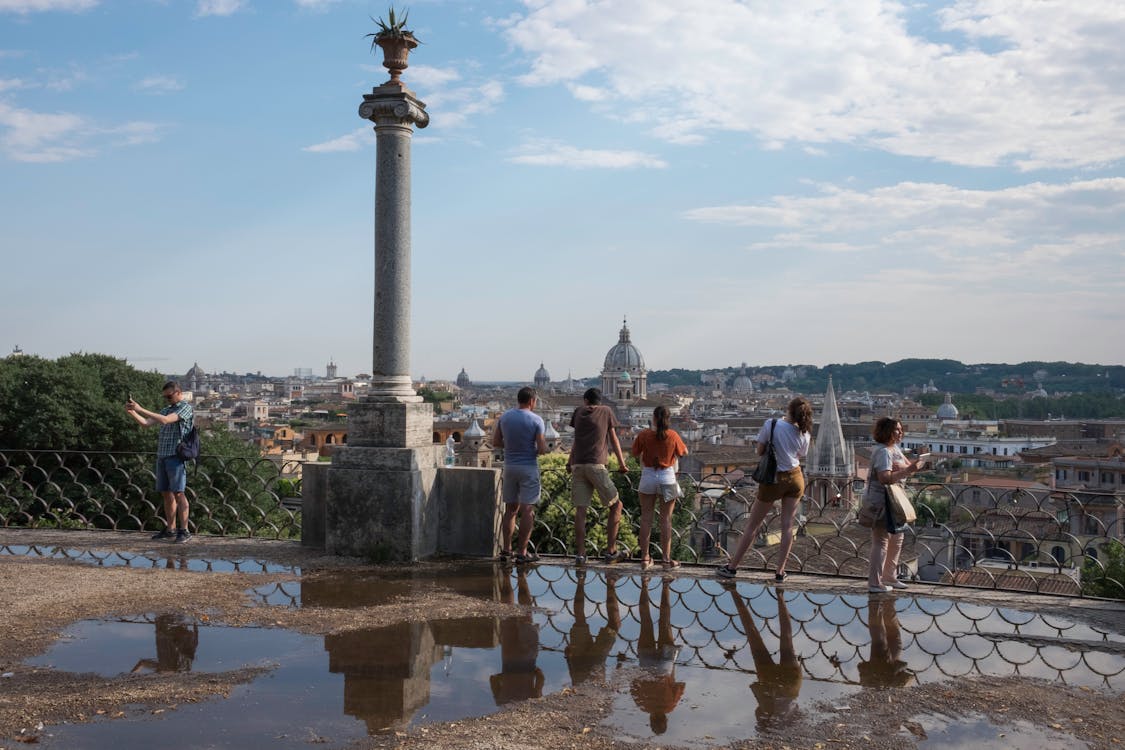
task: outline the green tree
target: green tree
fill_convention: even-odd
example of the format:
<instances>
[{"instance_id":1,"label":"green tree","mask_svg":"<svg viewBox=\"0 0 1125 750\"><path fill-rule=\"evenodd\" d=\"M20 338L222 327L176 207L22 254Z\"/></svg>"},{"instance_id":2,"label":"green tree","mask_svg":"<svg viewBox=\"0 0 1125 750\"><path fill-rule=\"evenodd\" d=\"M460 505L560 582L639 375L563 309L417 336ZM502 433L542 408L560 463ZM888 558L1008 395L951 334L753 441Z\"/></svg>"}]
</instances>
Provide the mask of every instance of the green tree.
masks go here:
<instances>
[{"instance_id":1,"label":"green tree","mask_svg":"<svg viewBox=\"0 0 1125 750\"><path fill-rule=\"evenodd\" d=\"M1082 591L1084 595L1121 599L1125 599L1125 546L1119 540L1110 540L1104 548L1107 560L1104 564L1091 558L1087 559L1082 571Z\"/></svg>"},{"instance_id":2,"label":"green tree","mask_svg":"<svg viewBox=\"0 0 1125 750\"><path fill-rule=\"evenodd\" d=\"M137 529L158 527L161 499L153 488L153 464L156 442L155 429L142 429L125 413L124 405L130 395L150 410L159 410L163 375L138 371L123 360L101 354L73 354L54 361L32 356L0 358L0 447L6 458L0 465L0 525ZM275 465L261 458L257 449L218 426L202 432L202 458L189 466L188 493L193 502L191 517L198 530L214 533L283 536L299 533L299 525L293 514L279 505L276 488L279 473Z\"/></svg>"},{"instance_id":3,"label":"green tree","mask_svg":"<svg viewBox=\"0 0 1125 750\"><path fill-rule=\"evenodd\" d=\"M8 357L0 361L0 449L112 451L133 451L152 450L152 435L144 435L124 412L124 405L130 394L147 408L157 409L164 378L158 374L138 371L123 360L100 354L73 354L53 361L33 356Z\"/></svg>"}]
</instances>

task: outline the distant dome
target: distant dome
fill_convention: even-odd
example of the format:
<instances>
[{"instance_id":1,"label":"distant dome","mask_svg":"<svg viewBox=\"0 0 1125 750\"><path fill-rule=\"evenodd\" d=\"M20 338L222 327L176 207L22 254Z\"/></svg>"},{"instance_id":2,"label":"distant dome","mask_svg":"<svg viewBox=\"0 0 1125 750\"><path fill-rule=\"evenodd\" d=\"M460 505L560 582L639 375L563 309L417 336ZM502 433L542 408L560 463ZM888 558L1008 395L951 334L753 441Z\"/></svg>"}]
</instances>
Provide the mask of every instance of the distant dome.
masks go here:
<instances>
[{"instance_id":1,"label":"distant dome","mask_svg":"<svg viewBox=\"0 0 1125 750\"><path fill-rule=\"evenodd\" d=\"M639 351L630 341L630 333L626 323L619 332L619 342L609 350L606 356L603 371L608 372L618 372L637 369L646 369L643 358Z\"/></svg>"},{"instance_id":2,"label":"distant dome","mask_svg":"<svg viewBox=\"0 0 1125 750\"><path fill-rule=\"evenodd\" d=\"M456 385L463 388L471 385L471 381L465 369L462 368L456 379Z\"/></svg>"},{"instance_id":3,"label":"distant dome","mask_svg":"<svg viewBox=\"0 0 1125 750\"><path fill-rule=\"evenodd\" d=\"M198 364L199 363L195 363L191 369L186 373L187 379L196 378L200 378L205 377L206 374Z\"/></svg>"},{"instance_id":4,"label":"distant dome","mask_svg":"<svg viewBox=\"0 0 1125 750\"><path fill-rule=\"evenodd\" d=\"M937 414L937 418L945 420L953 420L958 418L960 412L952 402L951 394L947 393L943 404L938 407Z\"/></svg>"},{"instance_id":5,"label":"distant dome","mask_svg":"<svg viewBox=\"0 0 1125 750\"><path fill-rule=\"evenodd\" d=\"M463 435L464 438L480 438L485 436L485 433L475 418Z\"/></svg>"},{"instance_id":6,"label":"distant dome","mask_svg":"<svg viewBox=\"0 0 1125 750\"><path fill-rule=\"evenodd\" d=\"M743 362L738 376L736 376L732 384L733 391L743 393L752 392L754 388L752 379L746 373L747 363Z\"/></svg>"},{"instance_id":7,"label":"distant dome","mask_svg":"<svg viewBox=\"0 0 1125 750\"><path fill-rule=\"evenodd\" d=\"M549 384L551 380L549 372L545 368L543 363L541 362L540 366L534 376L534 383L537 385L544 385Z\"/></svg>"}]
</instances>

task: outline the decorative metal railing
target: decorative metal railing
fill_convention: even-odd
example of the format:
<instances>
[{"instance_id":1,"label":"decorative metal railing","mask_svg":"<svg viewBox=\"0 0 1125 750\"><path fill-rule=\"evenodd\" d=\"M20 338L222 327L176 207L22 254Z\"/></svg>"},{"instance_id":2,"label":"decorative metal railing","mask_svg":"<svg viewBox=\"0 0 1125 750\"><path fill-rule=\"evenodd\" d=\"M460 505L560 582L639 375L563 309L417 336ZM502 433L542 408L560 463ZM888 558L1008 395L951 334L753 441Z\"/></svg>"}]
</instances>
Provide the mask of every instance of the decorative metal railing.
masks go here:
<instances>
[{"instance_id":1,"label":"decorative metal railing","mask_svg":"<svg viewBox=\"0 0 1125 750\"><path fill-rule=\"evenodd\" d=\"M1005 487L999 479L983 484L964 482L908 484L920 520L906 531L901 575L951 585L1055 594L1125 598L1125 494L1057 489L1025 483ZM152 454L0 450L0 526L135 530L161 529L161 498L153 489ZM294 538L300 536L299 463L206 456L189 468L188 493L194 530L209 534ZM863 486L855 482L817 478L809 480L787 571L857 577L866 576L870 532L854 521ZM673 518L672 557L687 563L724 563L742 536L757 487L732 483L721 474L698 478L680 476L684 493ZM543 470L543 497L538 507L533 542L540 554L570 555L574 550L570 475L559 467ZM774 569L781 527L775 511L769 517L742 565L751 569ZM614 475L626 507L620 543L635 553L640 516L634 475ZM605 509L595 502L588 515L587 554L597 556L605 547ZM660 524L654 524L650 555L660 558Z\"/></svg>"},{"instance_id":2,"label":"decorative metal railing","mask_svg":"<svg viewBox=\"0 0 1125 750\"><path fill-rule=\"evenodd\" d=\"M1047 594L1125 597L1125 494L1056 489L1024 482L1005 487L1002 480L990 479L987 485L968 482L912 482L907 487L918 513L918 521L906 530L901 563L901 576L950 585L1017 590ZM845 576L866 576L871 532L855 522L864 487L862 482L816 478L808 481L787 571ZM697 479L683 474L679 479L684 492L673 520L673 558L698 563L724 563L740 540L757 494L756 485L737 485L718 474ZM570 554L573 526L559 521L570 514L570 477L564 470L544 470L544 495L539 506L534 541L540 553ZM775 509L768 517L742 565L751 569L775 569L781 523ZM626 546L635 543L639 514L633 476L614 475L625 504L622 538ZM606 536L589 534L586 551L596 555ZM604 510L595 503L590 512L591 523L604 524ZM657 560L660 555L658 528L654 528L649 553Z\"/></svg>"},{"instance_id":3,"label":"decorative metal railing","mask_svg":"<svg viewBox=\"0 0 1125 750\"><path fill-rule=\"evenodd\" d=\"M154 454L96 452L0 450L0 525L45 528L152 530L163 528L163 502L155 488ZM204 455L188 465L187 495L190 506L190 523L196 532L221 535L293 538L300 536L300 506L295 495L299 494L300 463Z\"/></svg>"}]
</instances>

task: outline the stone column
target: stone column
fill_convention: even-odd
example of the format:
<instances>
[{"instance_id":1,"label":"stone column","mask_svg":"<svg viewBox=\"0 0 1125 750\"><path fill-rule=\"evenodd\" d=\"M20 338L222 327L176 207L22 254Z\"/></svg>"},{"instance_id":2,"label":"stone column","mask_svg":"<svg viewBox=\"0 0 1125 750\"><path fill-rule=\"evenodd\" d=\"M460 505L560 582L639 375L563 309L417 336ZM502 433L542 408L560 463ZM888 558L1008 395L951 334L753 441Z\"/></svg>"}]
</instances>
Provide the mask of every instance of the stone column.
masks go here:
<instances>
[{"instance_id":1,"label":"stone column","mask_svg":"<svg viewBox=\"0 0 1125 750\"><path fill-rule=\"evenodd\" d=\"M411 271L411 144L414 124L423 129L430 122L424 104L399 82L389 82L364 95L359 110L360 117L374 122L377 141L375 215L375 285L372 381L368 399L381 402L420 403L422 399L413 391L409 368Z\"/></svg>"},{"instance_id":2,"label":"stone column","mask_svg":"<svg viewBox=\"0 0 1125 750\"><path fill-rule=\"evenodd\" d=\"M349 408L347 445L334 453L325 506L325 550L336 554L362 556L374 561L413 561L436 553L439 511L434 489L440 448L432 445L432 408L413 391L409 369L411 174L411 141L414 126L425 127L429 120L423 104L400 82L391 80L364 95L358 114L375 123L377 144L375 215L375 267L373 377L370 394Z\"/></svg>"}]
</instances>

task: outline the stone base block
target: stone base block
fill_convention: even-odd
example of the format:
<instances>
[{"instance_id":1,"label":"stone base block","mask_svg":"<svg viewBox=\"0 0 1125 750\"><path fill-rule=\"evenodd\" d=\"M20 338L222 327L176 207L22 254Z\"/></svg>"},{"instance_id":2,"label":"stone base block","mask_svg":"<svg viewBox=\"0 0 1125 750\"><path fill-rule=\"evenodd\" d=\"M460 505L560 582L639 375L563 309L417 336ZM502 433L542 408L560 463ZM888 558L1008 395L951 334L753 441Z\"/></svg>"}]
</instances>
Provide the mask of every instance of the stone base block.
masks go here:
<instances>
[{"instance_id":1,"label":"stone base block","mask_svg":"<svg viewBox=\"0 0 1125 750\"><path fill-rule=\"evenodd\" d=\"M501 497L501 473L499 469L462 467L438 469L437 493L440 505L438 536L439 554L482 557L493 557L499 552L498 539L502 514Z\"/></svg>"},{"instance_id":2,"label":"stone base block","mask_svg":"<svg viewBox=\"0 0 1125 750\"><path fill-rule=\"evenodd\" d=\"M334 453L327 494L325 548L328 553L362 557L374 562L410 562L433 556L437 551L438 505L434 487L437 470L434 447L428 443L424 449L387 448L367 449L349 446Z\"/></svg>"},{"instance_id":3,"label":"stone base block","mask_svg":"<svg viewBox=\"0 0 1125 750\"><path fill-rule=\"evenodd\" d=\"M433 424L432 405L425 403L397 403L360 401L348 406L348 445L356 447L403 448L424 448L432 445Z\"/></svg>"}]
</instances>

